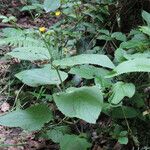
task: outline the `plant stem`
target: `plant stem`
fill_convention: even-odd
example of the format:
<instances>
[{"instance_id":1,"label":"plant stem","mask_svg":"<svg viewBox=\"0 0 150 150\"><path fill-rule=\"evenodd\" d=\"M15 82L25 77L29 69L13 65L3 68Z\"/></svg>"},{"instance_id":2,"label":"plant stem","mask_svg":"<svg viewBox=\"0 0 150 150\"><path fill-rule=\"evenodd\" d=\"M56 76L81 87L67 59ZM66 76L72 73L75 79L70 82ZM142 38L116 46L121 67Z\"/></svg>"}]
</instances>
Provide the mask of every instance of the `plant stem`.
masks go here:
<instances>
[{"instance_id":1,"label":"plant stem","mask_svg":"<svg viewBox=\"0 0 150 150\"><path fill-rule=\"evenodd\" d=\"M59 72L59 69L58 68L53 66L56 70L59 78L64 92L66 92L64 84L61 78L61 76Z\"/></svg>"},{"instance_id":2,"label":"plant stem","mask_svg":"<svg viewBox=\"0 0 150 150\"><path fill-rule=\"evenodd\" d=\"M58 66L57 68L54 64L53 66L53 58L50 47L44 37L42 35L42 38L48 51L51 58L50 59L51 66L56 70L58 77L61 83L61 85L63 89L60 89L65 92L66 92L65 87L60 74L59 71Z\"/></svg>"}]
</instances>

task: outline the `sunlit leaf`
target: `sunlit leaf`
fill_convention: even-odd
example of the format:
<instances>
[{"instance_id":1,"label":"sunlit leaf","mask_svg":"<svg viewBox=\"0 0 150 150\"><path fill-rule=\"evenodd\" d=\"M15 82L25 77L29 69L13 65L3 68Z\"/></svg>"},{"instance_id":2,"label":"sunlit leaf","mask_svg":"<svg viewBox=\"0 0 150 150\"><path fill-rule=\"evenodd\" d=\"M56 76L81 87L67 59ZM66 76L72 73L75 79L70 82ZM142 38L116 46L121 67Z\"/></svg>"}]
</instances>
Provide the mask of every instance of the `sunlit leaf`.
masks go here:
<instances>
[{"instance_id":1,"label":"sunlit leaf","mask_svg":"<svg viewBox=\"0 0 150 150\"><path fill-rule=\"evenodd\" d=\"M79 88L70 88L72 89L66 92L67 93L54 94L54 100L59 110L65 115L69 117L76 117L84 120L90 123L96 123L96 119L97 120L102 108L103 101L103 97L98 87L83 87Z\"/></svg>"},{"instance_id":2,"label":"sunlit leaf","mask_svg":"<svg viewBox=\"0 0 150 150\"><path fill-rule=\"evenodd\" d=\"M50 66L46 66L46 67L38 69L34 69L28 70L23 71L15 75L16 77L24 83L30 86L34 87L42 85L51 85L60 84L62 79L63 82L68 77L67 73L63 72L64 71L59 71L60 77L61 75L61 81L56 70L52 69L51 68Z\"/></svg>"},{"instance_id":3,"label":"sunlit leaf","mask_svg":"<svg viewBox=\"0 0 150 150\"><path fill-rule=\"evenodd\" d=\"M101 66L109 68L113 68L115 67L113 63L111 61L106 55L94 54L82 54L80 55L71 57L62 59L63 60L55 60L54 63L56 66L72 66L77 65L88 64L92 64Z\"/></svg>"}]
</instances>

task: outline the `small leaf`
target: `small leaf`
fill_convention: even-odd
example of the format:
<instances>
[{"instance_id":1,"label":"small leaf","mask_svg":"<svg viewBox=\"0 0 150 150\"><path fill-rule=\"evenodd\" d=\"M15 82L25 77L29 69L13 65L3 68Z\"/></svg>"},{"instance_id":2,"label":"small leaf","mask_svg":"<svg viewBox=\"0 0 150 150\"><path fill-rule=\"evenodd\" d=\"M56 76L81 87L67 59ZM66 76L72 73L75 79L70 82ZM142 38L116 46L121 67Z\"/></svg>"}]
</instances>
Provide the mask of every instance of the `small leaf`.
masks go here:
<instances>
[{"instance_id":1,"label":"small leaf","mask_svg":"<svg viewBox=\"0 0 150 150\"><path fill-rule=\"evenodd\" d=\"M117 76L125 73L138 72L150 72L150 59L148 58L135 58L137 59L129 60L119 64L111 73L110 75L106 76L108 78Z\"/></svg>"},{"instance_id":2,"label":"small leaf","mask_svg":"<svg viewBox=\"0 0 150 150\"><path fill-rule=\"evenodd\" d=\"M19 127L25 130L33 131L38 130L40 130L44 125L46 123L52 120L53 118L51 110L45 105L40 104L40 105L33 106L24 110L19 109L15 111L10 112L5 115L0 116L0 125L11 127Z\"/></svg>"},{"instance_id":3,"label":"small leaf","mask_svg":"<svg viewBox=\"0 0 150 150\"><path fill-rule=\"evenodd\" d=\"M37 69L26 70L19 73L15 75L16 77L24 83L30 86L35 87L42 85L51 85L60 84L61 82L58 75L56 70L50 68L50 65L49 67L48 65L43 68ZM64 81L68 77L67 73L63 72L64 71L59 71L60 77L61 75L61 80Z\"/></svg>"},{"instance_id":4,"label":"small leaf","mask_svg":"<svg viewBox=\"0 0 150 150\"><path fill-rule=\"evenodd\" d=\"M80 138L79 136L73 135L68 135L66 134L63 138L60 143L60 150L86 150L91 147L91 144L87 142L85 138Z\"/></svg>"},{"instance_id":5,"label":"small leaf","mask_svg":"<svg viewBox=\"0 0 150 150\"><path fill-rule=\"evenodd\" d=\"M46 12L54 11L58 9L61 5L61 0L45 0L44 3L44 8Z\"/></svg>"},{"instance_id":6,"label":"small leaf","mask_svg":"<svg viewBox=\"0 0 150 150\"><path fill-rule=\"evenodd\" d=\"M54 63L56 66L68 66L70 67L75 65L90 64L98 65L109 68L113 68L115 67L113 63L111 61L106 55L92 54L82 54L77 56L61 59L63 60L55 60Z\"/></svg>"},{"instance_id":7,"label":"small leaf","mask_svg":"<svg viewBox=\"0 0 150 150\"><path fill-rule=\"evenodd\" d=\"M128 97L130 98L134 95L135 91L135 87L134 84L130 83L118 82L117 83L113 85L112 92L113 90L112 94L109 99L109 102L116 105L120 103L123 99L124 97Z\"/></svg>"},{"instance_id":8,"label":"small leaf","mask_svg":"<svg viewBox=\"0 0 150 150\"><path fill-rule=\"evenodd\" d=\"M97 120L102 108L103 101L103 97L98 87L83 87L79 88L70 88L72 89L66 92L67 93L54 94L54 100L59 110L65 115L69 117L76 117L84 120L90 123L96 123L96 119Z\"/></svg>"},{"instance_id":9,"label":"small leaf","mask_svg":"<svg viewBox=\"0 0 150 150\"><path fill-rule=\"evenodd\" d=\"M128 142L128 138L126 137L119 137L118 142L121 144L125 144L125 146Z\"/></svg>"},{"instance_id":10,"label":"small leaf","mask_svg":"<svg viewBox=\"0 0 150 150\"><path fill-rule=\"evenodd\" d=\"M133 39L126 42L122 42L120 45L120 48L125 49L129 49L138 48L145 47L149 45L149 41L144 39L140 40L142 39L135 39L133 40Z\"/></svg>"},{"instance_id":11,"label":"small leaf","mask_svg":"<svg viewBox=\"0 0 150 150\"><path fill-rule=\"evenodd\" d=\"M62 140L63 137L63 133L62 132L58 130L52 129L53 130L49 130L46 134L48 139L51 139L53 142L58 143Z\"/></svg>"}]
</instances>

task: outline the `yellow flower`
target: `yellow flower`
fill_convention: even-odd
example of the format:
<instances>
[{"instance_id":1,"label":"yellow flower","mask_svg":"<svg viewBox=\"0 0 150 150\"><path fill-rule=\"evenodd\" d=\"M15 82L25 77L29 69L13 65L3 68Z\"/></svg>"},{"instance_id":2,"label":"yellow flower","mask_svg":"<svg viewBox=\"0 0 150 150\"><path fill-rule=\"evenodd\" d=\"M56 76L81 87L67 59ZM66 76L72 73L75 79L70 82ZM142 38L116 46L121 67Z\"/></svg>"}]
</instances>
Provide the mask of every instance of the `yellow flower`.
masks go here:
<instances>
[{"instance_id":1,"label":"yellow flower","mask_svg":"<svg viewBox=\"0 0 150 150\"><path fill-rule=\"evenodd\" d=\"M40 26L39 31L42 33L46 32L46 28L45 27L41 27Z\"/></svg>"},{"instance_id":2,"label":"yellow flower","mask_svg":"<svg viewBox=\"0 0 150 150\"><path fill-rule=\"evenodd\" d=\"M61 15L61 12L60 11L56 11L55 13L55 17L56 15L57 17Z\"/></svg>"}]
</instances>

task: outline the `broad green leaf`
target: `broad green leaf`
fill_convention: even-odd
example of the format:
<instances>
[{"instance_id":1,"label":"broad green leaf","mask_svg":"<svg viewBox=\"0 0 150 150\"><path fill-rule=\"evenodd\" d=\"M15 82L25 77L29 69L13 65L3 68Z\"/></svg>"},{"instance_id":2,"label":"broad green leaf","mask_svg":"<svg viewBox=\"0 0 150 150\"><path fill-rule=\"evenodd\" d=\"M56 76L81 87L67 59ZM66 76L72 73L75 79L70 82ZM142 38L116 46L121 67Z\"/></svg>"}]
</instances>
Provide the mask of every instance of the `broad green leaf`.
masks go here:
<instances>
[{"instance_id":1,"label":"broad green leaf","mask_svg":"<svg viewBox=\"0 0 150 150\"><path fill-rule=\"evenodd\" d=\"M86 79L92 79L94 78L97 84L98 82L102 87L106 87L110 85L111 85L111 79L107 80L109 79L104 78L109 72L109 71L103 68L99 68L94 66L88 65L83 65L79 66L75 66L72 68L71 69L69 73L78 75L79 76Z\"/></svg>"},{"instance_id":2,"label":"broad green leaf","mask_svg":"<svg viewBox=\"0 0 150 150\"><path fill-rule=\"evenodd\" d=\"M48 60L50 59L50 55L47 49L42 47L38 48L40 47L19 47L21 48L17 48L13 49L13 51L6 54L16 58L23 60L35 61L36 60Z\"/></svg>"},{"instance_id":3,"label":"broad green leaf","mask_svg":"<svg viewBox=\"0 0 150 150\"><path fill-rule=\"evenodd\" d=\"M87 142L88 141L84 138L80 138L79 136L75 135L66 135L68 134L64 135L64 136L60 143L60 150L86 150L91 147L91 144Z\"/></svg>"},{"instance_id":4,"label":"broad green leaf","mask_svg":"<svg viewBox=\"0 0 150 150\"><path fill-rule=\"evenodd\" d=\"M126 42L122 42L120 46L120 48L125 49L139 48L145 47L149 45L149 41L145 40L143 40L137 39L139 40L135 39L137 40L131 40Z\"/></svg>"},{"instance_id":5,"label":"broad green leaf","mask_svg":"<svg viewBox=\"0 0 150 150\"><path fill-rule=\"evenodd\" d=\"M54 94L54 100L59 110L65 115L69 117L76 117L84 120L90 123L96 123L96 119L97 120L102 108L103 101L103 97L98 87L83 87L79 88L71 88L71 90L68 90L66 93Z\"/></svg>"},{"instance_id":6,"label":"broad green leaf","mask_svg":"<svg viewBox=\"0 0 150 150\"><path fill-rule=\"evenodd\" d=\"M126 35L121 32L114 32L111 36L111 37L116 39L117 40L122 41L126 41Z\"/></svg>"},{"instance_id":7,"label":"broad green leaf","mask_svg":"<svg viewBox=\"0 0 150 150\"><path fill-rule=\"evenodd\" d=\"M107 78L112 77L114 77L125 73L138 72L150 72L150 59L148 58L137 58L135 59L126 61L120 64L112 71L110 75L106 76Z\"/></svg>"},{"instance_id":8,"label":"broad green leaf","mask_svg":"<svg viewBox=\"0 0 150 150\"><path fill-rule=\"evenodd\" d=\"M150 14L148 12L144 11L143 10L142 15L143 19L147 22L148 25L150 25Z\"/></svg>"},{"instance_id":9,"label":"broad green leaf","mask_svg":"<svg viewBox=\"0 0 150 150\"><path fill-rule=\"evenodd\" d=\"M126 117L127 118L132 118L136 117L140 114L139 110L135 109L131 107L125 106L112 107L112 105L108 103L104 103L103 106L103 110L101 111L105 114L114 118L123 119Z\"/></svg>"},{"instance_id":10,"label":"broad green leaf","mask_svg":"<svg viewBox=\"0 0 150 150\"><path fill-rule=\"evenodd\" d=\"M150 51L148 50L146 51L145 51L142 53L128 54L126 53L124 56L127 60L141 58L145 58L143 59L148 58L150 58Z\"/></svg>"},{"instance_id":11,"label":"broad green leaf","mask_svg":"<svg viewBox=\"0 0 150 150\"><path fill-rule=\"evenodd\" d=\"M139 115L139 111L131 107L123 106L119 107L117 107L112 109L110 112L110 116L112 116L114 118L122 119L126 117L127 118L133 118L138 116Z\"/></svg>"},{"instance_id":12,"label":"broad green leaf","mask_svg":"<svg viewBox=\"0 0 150 150\"><path fill-rule=\"evenodd\" d=\"M72 68L71 69L69 72L69 73L74 74L76 74L83 78L88 79L92 79L96 77L100 77L99 76L103 77L109 73L109 71L105 69L96 67L89 65L83 65L79 66L76 66Z\"/></svg>"},{"instance_id":13,"label":"broad green leaf","mask_svg":"<svg viewBox=\"0 0 150 150\"><path fill-rule=\"evenodd\" d=\"M38 69L34 69L28 70L23 71L15 75L16 77L24 83L30 86L35 87L42 85L51 85L60 84L61 82L58 75L56 70L50 68L50 67L46 66L46 67ZM66 80L67 76L68 77L67 73L60 71L59 72L62 81Z\"/></svg>"},{"instance_id":14,"label":"broad green leaf","mask_svg":"<svg viewBox=\"0 0 150 150\"><path fill-rule=\"evenodd\" d=\"M61 5L61 0L45 0L44 3L44 8L46 12L49 12L54 11L60 7Z\"/></svg>"},{"instance_id":15,"label":"broad green leaf","mask_svg":"<svg viewBox=\"0 0 150 150\"><path fill-rule=\"evenodd\" d=\"M118 82L117 83L113 85L112 90L112 94L109 99L109 102L116 105L117 104L118 104L122 101L124 97L128 97L131 98L135 93L135 88L134 84L130 83Z\"/></svg>"},{"instance_id":16,"label":"broad green leaf","mask_svg":"<svg viewBox=\"0 0 150 150\"><path fill-rule=\"evenodd\" d=\"M111 61L106 55L92 54L82 54L80 55L71 57L62 59L63 60L55 60L54 63L56 66L70 66L68 67L76 65L88 64L92 64L101 66L109 68L113 68L115 67L113 63Z\"/></svg>"},{"instance_id":17,"label":"broad green leaf","mask_svg":"<svg viewBox=\"0 0 150 150\"><path fill-rule=\"evenodd\" d=\"M40 104L41 105L36 105L31 107L24 110L19 109L15 111L13 111L5 115L0 116L0 125L11 127L19 127L25 130L31 131L40 130L44 125L46 123L52 120L53 118L51 110L46 105Z\"/></svg>"}]
</instances>

